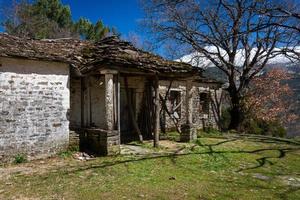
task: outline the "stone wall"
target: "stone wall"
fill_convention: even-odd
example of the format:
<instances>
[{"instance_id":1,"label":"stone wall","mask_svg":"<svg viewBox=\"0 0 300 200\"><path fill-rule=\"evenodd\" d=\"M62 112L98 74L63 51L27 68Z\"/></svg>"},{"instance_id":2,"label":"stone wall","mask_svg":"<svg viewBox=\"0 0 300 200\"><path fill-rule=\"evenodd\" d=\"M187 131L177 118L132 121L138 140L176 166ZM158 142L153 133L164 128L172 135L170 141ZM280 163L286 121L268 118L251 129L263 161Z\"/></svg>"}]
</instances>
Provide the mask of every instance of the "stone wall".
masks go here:
<instances>
[{"instance_id":1,"label":"stone wall","mask_svg":"<svg viewBox=\"0 0 300 200\"><path fill-rule=\"evenodd\" d=\"M180 118L178 119L179 123L178 122L179 127L184 124L186 123L186 82L184 81L173 81L171 86L170 91L176 91L180 92L182 102L180 108ZM165 131L174 131L177 129L176 128L173 121L168 115L166 112L162 112L161 119L161 128L165 129ZM162 95L164 99L165 97L170 84L170 81L160 81L159 84L159 91L161 95ZM170 102L171 101L167 100L167 106L170 111L171 106L170 103Z\"/></svg>"},{"instance_id":2,"label":"stone wall","mask_svg":"<svg viewBox=\"0 0 300 200\"><path fill-rule=\"evenodd\" d=\"M71 77L70 80L70 120L70 127L71 129L75 129L79 127L81 127L81 79L79 78Z\"/></svg>"},{"instance_id":3,"label":"stone wall","mask_svg":"<svg viewBox=\"0 0 300 200\"><path fill-rule=\"evenodd\" d=\"M102 77L90 77L88 82L87 84L89 85L90 89L91 107L91 123L92 127L106 128L105 127L106 123L104 113L105 115L105 83L104 76L100 76Z\"/></svg>"},{"instance_id":4,"label":"stone wall","mask_svg":"<svg viewBox=\"0 0 300 200\"><path fill-rule=\"evenodd\" d=\"M70 101L69 100L70 96L69 91L69 68L67 64L52 62L46 62L18 59L0 58L1 65L0 70L0 160L5 160L11 158L18 154L26 154L30 160L33 157L41 158L53 154L66 147L67 147L69 139L69 125L68 114Z\"/></svg>"},{"instance_id":5,"label":"stone wall","mask_svg":"<svg viewBox=\"0 0 300 200\"><path fill-rule=\"evenodd\" d=\"M109 155L115 155L120 153L120 143L119 134L117 130L113 130L93 129L84 129L80 134L80 149L84 151L98 156Z\"/></svg>"},{"instance_id":6,"label":"stone wall","mask_svg":"<svg viewBox=\"0 0 300 200\"><path fill-rule=\"evenodd\" d=\"M202 129L205 127L210 127L217 128L216 120L213 113L212 106L211 102L209 102L209 113L204 113L201 108L200 97L200 93L214 93L213 84L197 83L193 83L194 90L192 96L193 100L193 115L192 120L193 126L197 129ZM178 125L180 127L186 123L186 81L173 81L171 86L170 91L176 91L180 92L181 96L182 103L180 107L180 117ZM168 116L166 112L163 112L161 118L162 125L165 131L172 131L176 130L173 120ZM170 83L170 81L160 81L159 84L160 85L159 89L161 96L165 97L167 91ZM217 98L220 98L221 90L217 90ZM167 106L169 111L171 107L169 99L167 102Z\"/></svg>"}]
</instances>

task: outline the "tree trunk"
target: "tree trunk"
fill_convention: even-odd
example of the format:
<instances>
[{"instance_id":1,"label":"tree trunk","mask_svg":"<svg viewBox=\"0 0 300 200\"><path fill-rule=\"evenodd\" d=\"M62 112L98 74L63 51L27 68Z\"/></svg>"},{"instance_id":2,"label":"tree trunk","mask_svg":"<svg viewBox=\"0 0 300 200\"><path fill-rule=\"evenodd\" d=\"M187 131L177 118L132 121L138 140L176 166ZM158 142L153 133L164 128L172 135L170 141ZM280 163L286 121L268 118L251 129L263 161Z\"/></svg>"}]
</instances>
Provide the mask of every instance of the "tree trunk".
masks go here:
<instances>
[{"instance_id":1,"label":"tree trunk","mask_svg":"<svg viewBox=\"0 0 300 200\"><path fill-rule=\"evenodd\" d=\"M233 129L239 131L241 127L241 125L244 119L244 115L243 110L242 100L238 93L235 89L229 89L229 93L232 106L231 109L230 113L231 119L228 129L231 130Z\"/></svg>"},{"instance_id":2,"label":"tree trunk","mask_svg":"<svg viewBox=\"0 0 300 200\"><path fill-rule=\"evenodd\" d=\"M229 129L230 130L234 129L235 130L240 130L241 123L243 122L243 114L241 112L241 108L237 105L235 106L233 106L230 112L231 120L229 126L228 130Z\"/></svg>"}]
</instances>

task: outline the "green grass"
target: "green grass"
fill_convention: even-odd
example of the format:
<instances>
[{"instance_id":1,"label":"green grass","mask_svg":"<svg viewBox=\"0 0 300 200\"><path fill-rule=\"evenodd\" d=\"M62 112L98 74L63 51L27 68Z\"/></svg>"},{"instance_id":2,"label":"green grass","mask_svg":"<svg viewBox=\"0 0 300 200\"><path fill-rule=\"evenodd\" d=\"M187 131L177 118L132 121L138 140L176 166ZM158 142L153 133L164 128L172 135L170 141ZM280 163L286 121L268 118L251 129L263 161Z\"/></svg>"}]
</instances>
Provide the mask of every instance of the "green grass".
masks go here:
<instances>
[{"instance_id":1,"label":"green grass","mask_svg":"<svg viewBox=\"0 0 300 200\"><path fill-rule=\"evenodd\" d=\"M203 137L188 145L184 154L164 154L144 157L124 156L98 158L87 162L81 162L68 157L45 160L43 165L38 161L22 164L2 167L0 173L4 172L7 176L0 176L0 199L24 199L28 198L39 199L204 199L241 199L245 200L266 199L300 199L300 147L298 143L291 140L282 140L275 138L268 138L256 136L237 136L231 135L224 137ZM20 167L19 171L14 168ZM31 169L31 172L25 169Z\"/></svg>"},{"instance_id":2,"label":"green grass","mask_svg":"<svg viewBox=\"0 0 300 200\"><path fill-rule=\"evenodd\" d=\"M27 159L25 155L21 154L17 154L14 158L14 163L17 164L23 163L27 162Z\"/></svg>"}]
</instances>

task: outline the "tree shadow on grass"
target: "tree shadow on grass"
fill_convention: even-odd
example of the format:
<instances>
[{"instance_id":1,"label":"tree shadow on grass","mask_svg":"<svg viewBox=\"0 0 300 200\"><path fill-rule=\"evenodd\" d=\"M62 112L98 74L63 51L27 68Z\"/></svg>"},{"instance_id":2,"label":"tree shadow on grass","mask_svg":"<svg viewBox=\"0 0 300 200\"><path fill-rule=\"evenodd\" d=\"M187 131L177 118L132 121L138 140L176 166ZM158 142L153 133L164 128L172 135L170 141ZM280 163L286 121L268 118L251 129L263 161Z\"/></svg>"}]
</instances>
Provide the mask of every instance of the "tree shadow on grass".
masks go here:
<instances>
[{"instance_id":1,"label":"tree shadow on grass","mask_svg":"<svg viewBox=\"0 0 300 200\"><path fill-rule=\"evenodd\" d=\"M256 159L256 165L250 167L242 168L235 171L238 172L263 167L267 164L273 165L276 163L270 159L281 159L285 157L287 153L290 153L295 151L300 150L300 143L284 139L266 137L264 136L240 135L242 136L235 136L230 138L226 138L222 141L216 143L208 144L204 144L199 140L190 148L190 152L184 153L180 152L184 149L179 149L178 151L171 153L155 153L147 155L139 156L132 157L124 160L106 161L99 163L86 165L86 166L70 168L67 171L67 173L72 173L91 169L111 167L117 165L139 162L147 160L152 160L164 158L169 158L173 164L176 164L176 158L193 155L209 155L214 156L218 155L223 157L227 154L250 154L261 155L261 153L268 151L275 151L279 154L272 156L263 156ZM290 147L277 147L260 148L253 150L215 150L214 148L219 146L223 144L237 141L238 140L256 142L280 144L288 144ZM197 146L206 148L206 151L202 152L195 152L195 149Z\"/></svg>"},{"instance_id":2,"label":"tree shadow on grass","mask_svg":"<svg viewBox=\"0 0 300 200\"><path fill-rule=\"evenodd\" d=\"M216 143L212 144L202 144L200 140L197 141L197 145L204 147L207 147L208 151L206 152L209 154L227 154L225 153L234 154L242 153L249 154L255 154L260 155L260 153L267 151L275 151L279 153L275 156L264 156L256 159L256 163L258 164L251 167L243 168L238 169L236 172L239 172L247 170L254 169L265 166L267 164L274 165L275 163L270 159L280 159L285 157L288 152L291 152L296 151L300 149L300 143L294 141L281 138L277 138L265 136L251 135L242 135L240 136L234 136L233 138L229 139ZM261 148L253 150L249 150L227 151L217 151L213 150L213 147L215 147L225 143L237 141L238 140L245 141L249 141L257 143L257 142L269 144L271 143L280 145L285 144L291 145L296 147L287 147L283 148L283 147L279 148L273 147L265 148Z\"/></svg>"},{"instance_id":3,"label":"tree shadow on grass","mask_svg":"<svg viewBox=\"0 0 300 200\"><path fill-rule=\"evenodd\" d=\"M288 196L292 193L298 192L300 189L300 187L298 186L291 186L283 192L279 194L279 198L284 200L288 199Z\"/></svg>"}]
</instances>

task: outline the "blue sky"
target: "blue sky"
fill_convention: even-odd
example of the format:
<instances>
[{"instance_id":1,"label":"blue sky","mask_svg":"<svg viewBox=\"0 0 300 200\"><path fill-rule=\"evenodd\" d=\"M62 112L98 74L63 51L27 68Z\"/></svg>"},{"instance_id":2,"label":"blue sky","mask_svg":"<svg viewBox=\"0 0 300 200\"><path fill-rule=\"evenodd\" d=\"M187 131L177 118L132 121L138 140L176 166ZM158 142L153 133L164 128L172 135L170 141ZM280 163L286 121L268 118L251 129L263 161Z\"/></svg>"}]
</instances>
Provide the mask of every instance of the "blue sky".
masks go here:
<instances>
[{"instance_id":1,"label":"blue sky","mask_svg":"<svg viewBox=\"0 0 300 200\"><path fill-rule=\"evenodd\" d=\"M128 35L128 33L133 32L137 32L139 28L138 27L138 20L142 18L143 14L141 9L139 5L139 0L61 0L63 4L67 4L71 7L72 15L73 19L76 20L81 17L85 17L89 19L94 22L100 19L104 22L104 24L110 27L116 27L119 32L124 36ZM0 0L1 6L4 3L11 2L11 0ZM1 27L0 31L4 31Z\"/></svg>"},{"instance_id":2,"label":"blue sky","mask_svg":"<svg viewBox=\"0 0 300 200\"><path fill-rule=\"evenodd\" d=\"M101 19L105 24L110 27L116 27L118 31L122 33L122 35L126 35L131 32L135 32L139 30L137 21L143 17L142 11L139 5L139 0L62 0L63 4L68 4L71 8L73 18L76 20L80 17L85 17L89 19L93 22L98 21L96 20Z\"/></svg>"}]
</instances>

